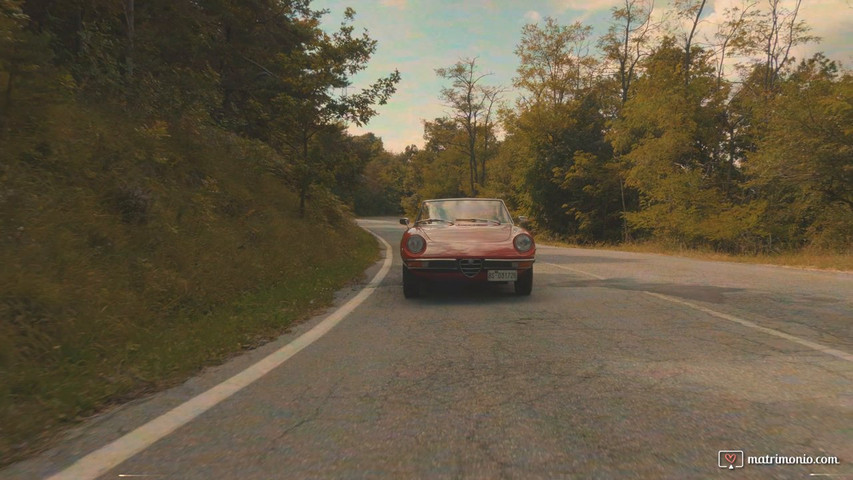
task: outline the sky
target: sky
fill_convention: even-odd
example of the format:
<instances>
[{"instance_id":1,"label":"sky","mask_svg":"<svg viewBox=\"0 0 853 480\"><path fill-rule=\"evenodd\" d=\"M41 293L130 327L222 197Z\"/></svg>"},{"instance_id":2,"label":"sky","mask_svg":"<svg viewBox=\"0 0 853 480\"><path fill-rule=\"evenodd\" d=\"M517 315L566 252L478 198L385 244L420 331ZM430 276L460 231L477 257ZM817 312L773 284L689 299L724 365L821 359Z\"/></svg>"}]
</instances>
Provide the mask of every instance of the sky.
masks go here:
<instances>
[{"instance_id":1,"label":"sky","mask_svg":"<svg viewBox=\"0 0 853 480\"><path fill-rule=\"evenodd\" d=\"M397 90L387 104L376 109L378 113L365 127L350 127L349 132L355 135L371 132L382 138L386 149L400 153L407 145L423 146L423 120L432 120L448 113L439 98L441 88L450 84L435 74L435 69L450 66L465 57L476 58L481 72L491 74L483 80L485 85L502 86L509 89L505 99L513 98L512 82L518 63L514 50L521 37L521 29L527 23L536 23L549 16L565 26L578 20L593 27L595 38L607 31L611 8L623 2L619 0L374 0L313 0L312 9L329 9L323 23L325 28L334 31L343 19L345 8L350 7L356 11L354 25L357 31L367 30L370 37L378 41L377 49L366 70L353 77L353 89L358 90L398 69L402 75ZM810 25L814 34L822 38L820 42L801 47L792 52L797 58L805 58L820 50L850 69L853 61L853 0L804 0L798 16ZM725 8L742 4L743 0L709 0L700 27L700 38L713 34ZM656 6L659 13L670 7L665 0L658 0ZM783 5L792 5L794 0L783 0Z\"/></svg>"}]
</instances>

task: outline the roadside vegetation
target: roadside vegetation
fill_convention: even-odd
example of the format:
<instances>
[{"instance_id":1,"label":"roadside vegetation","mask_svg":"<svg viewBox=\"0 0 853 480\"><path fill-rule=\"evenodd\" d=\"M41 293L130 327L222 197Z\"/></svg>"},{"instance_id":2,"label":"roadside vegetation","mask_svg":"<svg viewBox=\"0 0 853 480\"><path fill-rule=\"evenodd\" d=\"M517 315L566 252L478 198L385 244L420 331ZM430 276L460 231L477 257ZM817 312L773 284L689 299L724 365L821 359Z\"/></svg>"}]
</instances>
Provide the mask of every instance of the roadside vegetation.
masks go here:
<instances>
[{"instance_id":1,"label":"roadside vegetation","mask_svg":"<svg viewBox=\"0 0 853 480\"><path fill-rule=\"evenodd\" d=\"M598 36L584 23L562 24L554 18L522 27L516 49L518 74L511 85L493 85L478 58L451 59L435 73L447 82L436 98L448 107L448 116L424 121L425 145L391 154L373 134L350 136L348 125L365 125L392 96L401 77L396 70L355 90L349 79L364 69L378 45L368 34L355 33L353 10L347 10L337 30L327 31L326 12L311 9L311 0L218 0L213 2L0 0L0 465L44 447L60 429L117 402L171 385L203 367L272 338L329 301L334 290L359 275L376 257L376 242L352 223L352 215L411 214L420 200L438 197L501 196L543 237L574 244L707 252L841 269L849 268L853 240L853 74L822 54L795 60L793 47L817 41L798 17L799 0L789 10L779 2L745 2L727 11L712 35L696 35L707 2L699 0L676 1L668 16L655 15L653 1L626 0L612 11L611 29Z\"/></svg>"},{"instance_id":2,"label":"roadside vegetation","mask_svg":"<svg viewBox=\"0 0 853 480\"><path fill-rule=\"evenodd\" d=\"M334 291L359 276L377 257L377 242L352 222L352 205L362 171L372 156L385 150L373 135L354 137L346 133L346 124L366 122L394 91L399 76L395 71L352 96L335 95L369 59L377 42L351 33L354 12L348 11L338 31L329 34L319 27L324 12L310 10L308 1L127 2L102 1L70 2L0 0L0 465L45 447L61 429L116 403L175 384L201 369L282 334L289 326L330 303Z\"/></svg>"},{"instance_id":3,"label":"roadside vegetation","mask_svg":"<svg viewBox=\"0 0 853 480\"><path fill-rule=\"evenodd\" d=\"M582 245L556 240L537 238L537 244L577 248L594 249L679 256L703 260L770 265L820 270L853 272L853 254L824 249L817 249L805 248L795 251L787 251L776 253L742 254L735 254L718 251L707 248L687 248L682 246L651 241L614 244L586 244Z\"/></svg>"},{"instance_id":4,"label":"roadside vegetation","mask_svg":"<svg viewBox=\"0 0 853 480\"><path fill-rule=\"evenodd\" d=\"M448 115L425 122L425 147L412 147L380 166L402 197L402 208L411 215L420 200L437 197L492 196L504 198L516 214L529 216L533 230L544 236L578 245L629 245L650 243L668 252L702 251L779 261L821 255L832 265L832 259L853 255L853 80L850 70L822 54L799 60L791 54L797 47L819 41L798 16L800 3L739 1L709 24L706 1L678 1L661 14L653 1L625 0L613 9L609 30L598 34L582 22L563 24L552 18L522 27L516 49L518 70L511 86L490 84L489 67L477 58L464 58L435 72L447 85L437 96L448 109Z\"/></svg>"},{"instance_id":5,"label":"roadside vegetation","mask_svg":"<svg viewBox=\"0 0 853 480\"><path fill-rule=\"evenodd\" d=\"M374 239L353 224L345 207L330 194L317 194L304 219L299 216L298 195L260 167L271 152L261 145L213 130L197 135L182 131L179 140L164 139L157 142L162 153L170 155L169 164L123 157L128 152L145 157L146 133L124 131L116 138L118 119L85 125L82 120L66 127L65 135L79 142L98 138L110 147L73 145L61 140L49 141L51 153L30 163L7 166L3 208L3 247L0 251L2 298L0 307L0 440L4 463L42 445L60 426L71 424L109 405L170 386L208 365L219 363L234 353L264 343L331 301L332 292L359 275L377 258ZM92 165L91 158L100 147L110 159L108 165ZM65 115L83 115L91 123L94 113L76 110ZM246 159L243 165L233 162L234 157Z\"/></svg>"}]
</instances>

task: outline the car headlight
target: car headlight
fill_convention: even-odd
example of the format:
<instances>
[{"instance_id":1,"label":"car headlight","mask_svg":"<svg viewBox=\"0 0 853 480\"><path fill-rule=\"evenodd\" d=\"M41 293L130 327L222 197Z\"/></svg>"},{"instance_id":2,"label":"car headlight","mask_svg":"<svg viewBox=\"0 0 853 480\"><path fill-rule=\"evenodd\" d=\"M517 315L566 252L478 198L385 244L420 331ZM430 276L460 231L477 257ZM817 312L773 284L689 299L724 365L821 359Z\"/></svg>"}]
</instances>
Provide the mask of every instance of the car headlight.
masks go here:
<instances>
[{"instance_id":1,"label":"car headlight","mask_svg":"<svg viewBox=\"0 0 853 480\"><path fill-rule=\"evenodd\" d=\"M406 248L412 253L416 254L421 252L425 249L426 243L423 237L419 235L411 235L407 240L406 244Z\"/></svg>"},{"instance_id":2,"label":"car headlight","mask_svg":"<svg viewBox=\"0 0 853 480\"><path fill-rule=\"evenodd\" d=\"M533 244L533 238L526 234L519 234L514 238L513 242L514 246L518 252L523 253L527 252L532 248Z\"/></svg>"}]
</instances>

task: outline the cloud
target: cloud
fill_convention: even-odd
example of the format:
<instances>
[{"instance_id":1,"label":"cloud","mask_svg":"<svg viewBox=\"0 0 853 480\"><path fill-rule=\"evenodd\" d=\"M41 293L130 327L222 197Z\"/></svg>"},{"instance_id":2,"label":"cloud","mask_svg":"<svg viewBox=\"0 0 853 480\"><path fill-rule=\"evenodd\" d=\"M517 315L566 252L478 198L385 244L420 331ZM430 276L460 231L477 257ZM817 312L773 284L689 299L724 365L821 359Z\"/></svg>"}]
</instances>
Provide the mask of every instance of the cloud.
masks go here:
<instances>
[{"instance_id":1,"label":"cloud","mask_svg":"<svg viewBox=\"0 0 853 480\"><path fill-rule=\"evenodd\" d=\"M387 7L392 7L401 10L405 9L407 5L407 0L380 0L380 4Z\"/></svg>"},{"instance_id":2,"label":"cloud","mask_svg":"<svg viewBox=\"0 0 853 480\"><path fill-rule=\"evenodd\" d=\"M539 12L532 10L525 12L524 17L525 19L530 22L539 22L542 18Z\"/></svg>"},{"instance_id":3,"label":"cloud","mask_svg":"<svg viewBox=\"0 0 853 480\"><path fill-rule=\"evenodd\" d=\"M407 146L413 144L423 148L424 143L423 134L423 119L431 120L436 117L441 116L442 112L434 106L425 110L420 109L416 111L395 109L383 106L378 109L379 114L363 127L350 126L347 131L353 135L360 135L368 132L373 133L382 139L384 147L389 151L398 152L404 151Z\"/></svg>"},{"instance_id":4,"label":"cloud","mask_svg":"<svg viewBox=\"0 0 853 480\"><path fill-rule=\"evenodd\" d=\"M426 36L423 32L409 28L405 30L405 38L408 39L418 39L423 38Z\"/></svg>"},{"instance_id":5,"label":"cloud","mask_svg":"<svg viewBox=\"0 0 853 480\"><path fill-rule=\"evenodd\" d=\"M551 0L551 4L558 13L562 13L568 10L591 12L593 11L608 10L611 8L620 4L622 0Z\"/></svg>"},{"instance_id":6,"label":"cloud","mask_svg":"<svg viewBox=\"0 0 853 480\"><path fill-rule=\"evenodd\" d=\"M805 22L811 29L810 33L819 36L821 41L795 46L790 54L798 59L807 58L819 51L824 51L832 59L836 59L846 63L853 59L849 46L849 33L853 28L853 8L844 0L814 0L803 3L796 18ZM709 12L699 25L699 35L696 41L706 47L714 48L714 34L725 21L724 11L735 7L743 9L746 2L742 0L713 0L708 7ZM725 62L727 74L732 74L736 63L750 60L742 57L728 57ZM787 9L793 9L795 4L793 0L782 0L781 7ZM760 3L752 7L752 11L767 12L767 5ZM684 25L684 30L690 26Z\"/></svg>"},{"instance_id":7,"label":"cloud","mask_svg":"<svg viewBox=\"0 0 853 480\"><path fill-rule=\"evenodd\" d=\"M840 60L850 67L849 63L853 58L853 53L850 48L850 33L853 29L853 8L848 1L841 0L820 0L809 2L804 2L801 8L799 17L812 27L812 33L822 38L820 43L816 43L795 47L792 53L801 59L819 51L825 51L830 58Z\"/></svg>"}]
</instances>

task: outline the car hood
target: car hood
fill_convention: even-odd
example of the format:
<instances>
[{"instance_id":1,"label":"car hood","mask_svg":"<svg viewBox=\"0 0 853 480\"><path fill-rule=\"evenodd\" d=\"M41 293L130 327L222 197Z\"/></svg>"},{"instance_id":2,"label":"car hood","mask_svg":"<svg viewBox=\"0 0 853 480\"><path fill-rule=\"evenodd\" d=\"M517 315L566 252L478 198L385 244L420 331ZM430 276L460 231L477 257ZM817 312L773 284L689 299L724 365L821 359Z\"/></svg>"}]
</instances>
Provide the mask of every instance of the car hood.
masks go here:
<instances>
[{"instance_id":1,"label":"car hood","mask_svg":"<svg viewBox=\"0 0 853 480\"><path fill-rule=\"evenodd\" d=\"M424 226L420 228L421 233L426 237L428 243L432 242L439 243L500 243L509 241L513 234L513 225L506 224L504 225L460 225Z\"/></svg>"}]
</instances>

